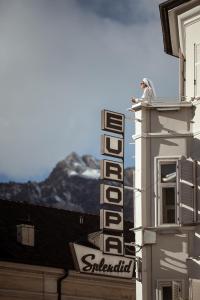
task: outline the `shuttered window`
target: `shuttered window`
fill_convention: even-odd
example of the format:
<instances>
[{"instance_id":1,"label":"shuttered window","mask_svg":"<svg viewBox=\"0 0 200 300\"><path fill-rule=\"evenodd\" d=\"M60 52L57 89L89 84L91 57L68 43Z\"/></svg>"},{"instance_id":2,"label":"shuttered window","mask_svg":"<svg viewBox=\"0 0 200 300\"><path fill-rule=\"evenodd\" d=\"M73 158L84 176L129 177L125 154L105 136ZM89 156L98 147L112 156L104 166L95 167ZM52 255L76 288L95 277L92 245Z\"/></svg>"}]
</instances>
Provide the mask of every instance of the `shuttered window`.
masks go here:
<instances>
[{"instance_id":1,"label":"shuttered window","mask_svg":"<svg viewBox=\"0 0 200 300\"><path fill-rule=\"evenodd\" d=\"M196 164L196 182L195 180L196 186L196 190L195 188L196 194L196 199L197 197L196 206L196 213L195 215L197 222L200 222L200 161L197 161Z\"/></svg>"},{"instance_id":2,"label":"shuttered window","mask_svg":"<svg viewBox=\"0 0 200 300\"><path fill-rule=\"evenodd\" d=\"M199 293L200 295L200 280L198 279L190 279L189 284L190 282L189 291L189 299L194 300L199 300L200 298Z\"/></svg>"},{"instance_id":3,"label":"shuttered window","mask_svg":"<svg viewBox=\"0 0 200 300\"><path fill-rule=\"evenodd\" d=\"M182 291L181 282L177 281L173 281L172 284L172 300L180 300L184 299L182 297Z\"/></svg>"},{"instance_id":4,"label":"shuttered window","mask_svg":"<svg viewBox=\"0 0 200 300\"><path fill-rule=\"evenodd\" d=\"M156 225L160 225L180 224L187 225L192 224L200 220L200 162L192 160L193 159L183 157L180 159L175 160L165 159L161 159L157 158L157 177L155 178L156 182L156 205L157 211L156 215L157 219Z\"/></svg>"},{"instance_id":5,"label":"shuttered window","mask_svg":"<svg viewBox=\"0 0 200 300\"><path fill-rule=\"evenodd\" d=\"M195 165L193 160L189 159L187 159L183 157L179 162L179 186L180 196L179 194L180 202L180 222L183 224L190 224L194 222L195 218L194 219L195 213L195 203L194 194L195 188L194 184L195 180L194 175L194 171Z\"/></svg>"},{"instance_id":6,"label":"shuttered window","mask_svg":"<svg viewBox=\"0 0 200 300\"><path fill-rule=\"evenodd\" d=\"M200 43L198 44L194 44L194 93L195 97L200 97Z\"/></svg>"},{"instance_id":7,"label":"shuttered window","mask_svg":"<svg viewBox=\"0 0 200 300\"><path fill-rule=\"evenodd\" d=\"M35 229L33 225L24 224L20 224L18 225L17 226L17 241L23 245L27 246L31 246L33 247L35 243Z\"/></svg>"}]
</instances>

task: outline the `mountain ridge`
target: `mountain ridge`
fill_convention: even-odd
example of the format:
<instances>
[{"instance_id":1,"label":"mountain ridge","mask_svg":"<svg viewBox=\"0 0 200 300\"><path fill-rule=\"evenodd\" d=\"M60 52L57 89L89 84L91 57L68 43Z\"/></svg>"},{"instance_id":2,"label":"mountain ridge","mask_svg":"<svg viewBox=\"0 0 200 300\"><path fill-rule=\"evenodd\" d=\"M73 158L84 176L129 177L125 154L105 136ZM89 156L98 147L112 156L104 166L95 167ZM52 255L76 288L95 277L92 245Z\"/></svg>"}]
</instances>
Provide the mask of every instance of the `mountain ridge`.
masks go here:
<instances>
[{"instance_id":1,"label":"mountain ridge","mask_svg":"<svg viewBox=\"0 0 200 300\"><path fill-rule=\"evenodd\" d=\"M100 204L100 161L91 155L87 155L79 156L77 153L73 152L64 159L58 162L45 180L39 182L31 181L24 183L11 182L7 183L0 183L0 200L8 200L18 202L23 202L32 204L81 212L95 214L99 214ZM124 195L124 206L125 218L129 220L133 220L133 193L129 190L125 190ZM124 172L125 176L124 181L124 186L132 186L133 181L134 169L132 168L126 168Z\"/></svg>"}]
</instances>

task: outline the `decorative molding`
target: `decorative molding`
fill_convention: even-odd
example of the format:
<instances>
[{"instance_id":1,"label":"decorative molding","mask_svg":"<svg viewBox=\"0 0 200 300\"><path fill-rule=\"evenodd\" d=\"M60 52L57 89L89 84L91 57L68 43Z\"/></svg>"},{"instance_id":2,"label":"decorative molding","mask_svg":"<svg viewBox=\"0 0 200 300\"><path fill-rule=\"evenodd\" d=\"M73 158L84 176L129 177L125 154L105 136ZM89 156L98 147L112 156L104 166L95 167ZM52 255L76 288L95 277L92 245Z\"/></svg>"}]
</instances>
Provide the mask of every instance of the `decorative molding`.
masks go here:
<instances>
[{"instance_id":1,"label":"decorative molding","mask_svg":"<svg viewBox=\"0 0 200 300\"><path fill-rule=\"evenodd\" d=\"M184 132L180 133L177 132L173 133L143 133L140 135L134 136L133 138L135 141L142 138L169 138L186 137L193 137L193 133L191 132Z\"/></svg>"},{"instance_id":2,"label":"decorative molding","mask_svg":"<svg viewBox=\"0 0 200 300\"><path fill-rule=\"evenodd\" d=\"M172 49L171 37L170 30L169 21L169 17L168 12L173 9L181 5L190 1L191 0L168 0L170 1L165 1L165 2L160 4L159 6L161 22L162 29L163 35L164 50L167 54L175 56L174 55Z\"/></svg>"}]
</instances>

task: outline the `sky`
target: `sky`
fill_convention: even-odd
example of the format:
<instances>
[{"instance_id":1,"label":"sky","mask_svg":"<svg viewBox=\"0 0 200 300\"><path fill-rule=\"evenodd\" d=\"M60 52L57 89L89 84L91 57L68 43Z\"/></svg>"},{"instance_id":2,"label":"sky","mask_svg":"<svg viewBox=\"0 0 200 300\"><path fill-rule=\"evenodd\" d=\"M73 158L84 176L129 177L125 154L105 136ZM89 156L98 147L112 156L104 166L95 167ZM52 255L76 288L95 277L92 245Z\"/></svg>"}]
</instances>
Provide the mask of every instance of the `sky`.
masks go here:
<instances>
[{"instance_id":1,"label":"sky","mask_svg":"<svg viewBox=\"0 0 200 300\"><path fill-rule=\"evenodd\" d=\"M153 82L158 96L172 99L178 96L178 60L164 53L159 10L160 0L0 0L0 142L1 146L0 155L0 181L14 181L23 182L29 180L34 180L38 181L44 179L58 162L74 151L81 155L90 154L99 159L104 159L100 154L100 137L102 133L100 129L100 113L103 108L126 114L125 151L125 166L134 166L134 151L131 137L134 132L133 123L127 117L133 117L132 113L127 112L132 95L138 97L142 94L138 84L144 76L150 78Z\"/></svg>"}]
</instances>

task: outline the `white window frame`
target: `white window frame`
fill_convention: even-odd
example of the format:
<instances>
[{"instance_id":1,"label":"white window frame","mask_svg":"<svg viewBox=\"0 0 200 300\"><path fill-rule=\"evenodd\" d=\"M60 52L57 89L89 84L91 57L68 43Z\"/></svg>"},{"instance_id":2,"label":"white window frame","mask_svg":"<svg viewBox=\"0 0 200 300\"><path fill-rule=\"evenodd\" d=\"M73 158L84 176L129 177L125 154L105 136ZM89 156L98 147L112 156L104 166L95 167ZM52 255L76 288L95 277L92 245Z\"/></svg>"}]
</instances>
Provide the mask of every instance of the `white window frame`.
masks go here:
<instances>
[{"instance_id":1,"label":"white window frame","mask_svg":"<svg viewBox=\"0 0 200 300\"><path fill-rule=\"evenodd\" d=\"M161 227L163 227L176 226L180 224L179 209L179 186L178 182L179 178L178 169L178 159L181 157L168 157L164 156L166 157L155 157L155 170L154 174L155 190L155 225ZM162 187L174 187L175 189L175 223L163 223L162 208ZM167 183L161 183L161 165L164 164L169 164L175 163L176 165L176 181L175 183L171 182Z\"/></svg>"},{"instance_id":2,"label":"white window frame","mask_svg":"<svg viewBox=\"0 0 200 300\"><path fill-rule=\"evenodd\" d=\"M183 300L185 299L184 294L184 280L176 279L165 279L163 280L157 280L156 295L156 300L163 300L163 296L162 291L163 287L172 287L172 300ZM178 292L178 298L174 296L175 292L174 291L178 284L179 291Z\"/></svg>"},{"instance_id":3,"label":"white window frame","mask_svg":"<svg viewBox=\"0 0 200 300\"><path fill-rule=\"evenodd\" d=\"M197 55L197 50L199 50L200 52L200 43L195 43L194 46L194 96L199 98L200 94L198 94L198 90L200 90L200 79L198 78L197 77L197 69L200 68L200 60L198 62L197 60L197 56L199 56L200 59L200 53L199 55Z\"/></svg>"},{"instance_id":4,"label":"white window frame","mask_svg":"<svg viewBox=\"0 0 200 300\"><path fill-rule=\"evenodd\" d=\"M195 23L200 21L199 11L198 13L199 7L197 6L190 9L183 13L178 16L178 27L180 43L180 47L184 55L185 58L186 56L186 27L191 25ZM195 69L193 71L193 77L194 75L193 82L193 95L185 95L186 97L189 96L195 96L195 87L194 83L195 75ZM185 78L187 81L187 65L185 62ZM186 82L184 82L184 92L186 92ZM193 67L195 68L194 63L193 61ZM194 57L191 59L194 60Z\"/></svg>"}]
</instances>

